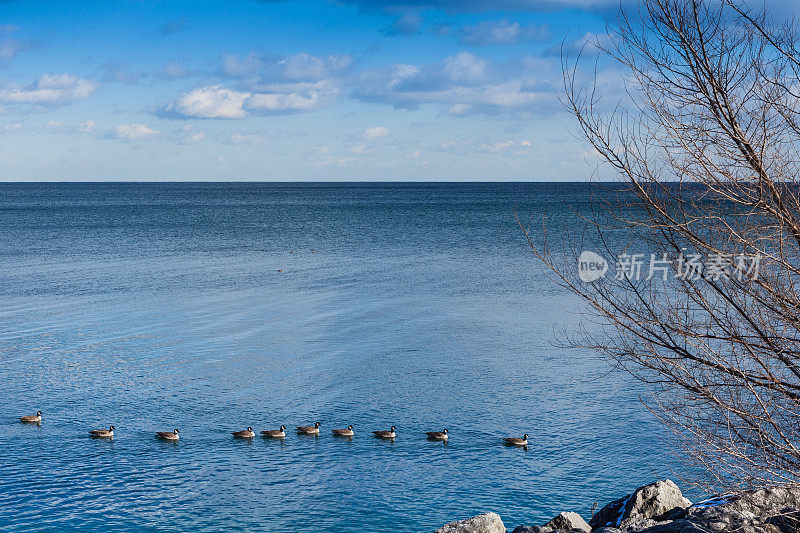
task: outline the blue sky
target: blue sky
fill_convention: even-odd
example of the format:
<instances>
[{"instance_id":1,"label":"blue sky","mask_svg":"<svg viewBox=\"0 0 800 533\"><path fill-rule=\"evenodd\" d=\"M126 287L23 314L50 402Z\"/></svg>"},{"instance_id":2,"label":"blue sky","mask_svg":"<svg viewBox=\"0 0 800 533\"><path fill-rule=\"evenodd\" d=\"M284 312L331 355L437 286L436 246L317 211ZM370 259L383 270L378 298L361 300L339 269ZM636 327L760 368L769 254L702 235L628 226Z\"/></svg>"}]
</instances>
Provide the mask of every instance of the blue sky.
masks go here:
<instances>
[{"instance_id":1,"label":"blue sky","mask_svg":"<svg viewBox=\"0 0 800 533\"><path fill-rule=\"evenodd\" d=\"M184 2L122 1L118 2L0 1L0 178L5 179L105 180L585 180L592 172L593 153L572 135L571 120L557 100L562 75L558 50L563 40L570 47L605 30L604 18L617 2L600 0L500 0L493 2L444 0L380 1L348 0ZM612 96L623 88L621 75L610 68L601 72L601 86Z\"/></svg>"}]
</instances>

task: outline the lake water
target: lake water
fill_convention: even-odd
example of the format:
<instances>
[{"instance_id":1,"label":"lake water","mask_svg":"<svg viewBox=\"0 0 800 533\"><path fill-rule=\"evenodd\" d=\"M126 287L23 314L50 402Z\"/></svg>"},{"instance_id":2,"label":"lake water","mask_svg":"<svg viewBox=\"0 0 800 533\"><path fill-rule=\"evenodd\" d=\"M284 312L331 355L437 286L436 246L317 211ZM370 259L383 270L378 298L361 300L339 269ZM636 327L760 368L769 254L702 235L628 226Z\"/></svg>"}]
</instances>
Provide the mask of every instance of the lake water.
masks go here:
<instances>
[{"instance_id":1,"label":"lake water","mask_svg":"<svg viewBox=\"0 0 800 533\"><path fill-rule=\"evenodd\" d=\"M669 472L659 428L638 400L644 390L593 354L556 347L561 331L574 332L581 319L577 300L552 283L542 265L527 252L514 210L539 223L546 212L551 242L558 249L581 224L578 215L589 208L585 184L0 184L0 531L67 530L430 531L449 521L493 510L510 526L542 523L564 509L588 516L593 501L604 503ZM320 438L288 435L284 442L233 440L228 432L251 426L256 430L322 423ZM528 451L502 446L501 437L531 434ZM115 424L114 441L90 440L85 432ZM447 428L452 436L448 445L426 441L422 433ZM153 432L180 428L182 439L178 444L156 441ZM42 426L19 425L17 416L43 410ZM395 442L376 441L369 433L397 425ZM355 425L354 440L333 439L330 429Z\"/></svg>"}]
</instances>

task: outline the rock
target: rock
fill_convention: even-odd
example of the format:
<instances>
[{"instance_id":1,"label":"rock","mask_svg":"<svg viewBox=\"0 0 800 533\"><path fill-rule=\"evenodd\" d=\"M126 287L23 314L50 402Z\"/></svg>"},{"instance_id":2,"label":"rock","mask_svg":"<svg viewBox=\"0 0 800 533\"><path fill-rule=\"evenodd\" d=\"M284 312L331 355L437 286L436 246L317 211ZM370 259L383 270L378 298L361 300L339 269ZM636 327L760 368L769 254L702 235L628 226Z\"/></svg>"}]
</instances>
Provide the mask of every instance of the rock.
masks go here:
<instances>
[{"instance_id":1,"label":"rock","mask_svg":"<svg viewBox=\"0 0 800 533\"><path fill-rule=\"evenodd\" d=\"M735 530L750 533L794 533L800 530L800 487L784 486L743 492L738 494L720 496L710 501L701 502L690 508L683 519L674 522L688 523L709 530Z\"/></svg>"},{"instance_id":2,"label":"rock","mask_svg":"<svg viewBox=\"0 0 800 533\"><path fill-rule=\"evenodd\" d=\"M499 515L493 512L489 512L468 519L452 522L445 525L438 529L435 533L506 533L506 529Z\"/></svg>"},{"instance_id":3,"label":"rock","mask_svg":"<svg viewBox=\"0 0 800 533\"><path fill-rule=\"evenodd\" d=\"M681 493L677 486L668 479L638 488L633 494L610 503L595 514L587 525L577 513L562 513L543 526L518 526L512 533L588 533L611 533L800 533L800 486L782 486L724 495L692 505ZM449 524L437 531L443 533L493 533L506 531L499 517L492 512L471 519Z\"/></svg>"},{"instance_id":4,"label":"rock","mask_svg":"<svg viewBox=\"0 0 800 533\"><path fill-rule=\"evenodd\" d=\"M542 529L548 529L551 531L560 531L564 530L568 531L575 530L579 530L587 533L591 531L591 528L579 514L574 512L563 512L544 525Z\"/></svg>"},{"instance_id":5,"label":"rock","mask_svg":"<svg viewBox=\"0 0 800 533\"><path fill-rule=\"evenodd\" d=\"M627 497L614 500L603 507L593 515L589 522L590 527L594 530L605 526L610 527L616 527L625 504L630 497L629 495Z\"/></svg>"},{"instance_id":6,"label":"rock","mask_svg":"<svg viewBox=\"0 0 800 533\"><path fill-rule=\"evenodd\" d=\"M745 492L728 497L719 507L750 513L755 516L764 517L781 514L787 510L800 510L800 487L784 486L786 487L775 487Z\"/></svg>"},{"instance_id":7,"label":"rock","mask_svg":"<svg viewBox=\"0 0 800 533\"><path fill-rule=\"evenodd\" d=\"M575 529L551 529L550 527L540 526L519 526L514 529L512 533L586 533L586 530L574 528ZM620 533L618 529L611 533Z\"/></svg>"},{"instance_id":8,"label":"rock","mask_svg":"<svg viewBox=\"0 0 800 533\"><path fill-rule=\"evenodd\" d=\"M723 495L694 505L687 509L675 508L656 517L637 520L631 520L631 516L624 515L628 503L623 511L622 525L614 529L608 527L596 529L592 533L720 533L724 532L751 533L797 533L800 529L800 487L775 487L729 495Z\"/></svg>"},{"instance_id":9,"label":"rock","mask_svg":"<svg viewBox=\"0 0 800 533\"><path fill-rule=\"evenodd\" d=\"M550 527L540 526L519 526L514 529L512 533L586 533L586 530L582 529L575 528L571 529L551 529ZM620 533L619 530L616 530L612 533Z\"/></svg>"},{"instance_id":10,"label":"rock","mask_svg":"<svg viewBox=\"0 0 800 533\"><path fill-rule=\"evenodd\" d=\"M668 517L674 520L675 515L691 505L690 501L683 496L679 488L671 480L660 480L654 483L637 488L634 493L625 498L613 501L604 507L593 516L589 523L592 529L608 526L623 529L646 520L663 521Z\"/></svg>"},{"instance_id":11,"label":"rock","mask_svg":"<svg viewBox=\"0 0 800 533\"><path fill-rule=\"evenodd\" d=\"M683 496L679 488L670 480L660 480L655 483L638 488L627 501L622 517L621 526L649 519L659 520L659 518L676 509L684 509L690 506L691 502Z\"/></svg>"}]
</instances>

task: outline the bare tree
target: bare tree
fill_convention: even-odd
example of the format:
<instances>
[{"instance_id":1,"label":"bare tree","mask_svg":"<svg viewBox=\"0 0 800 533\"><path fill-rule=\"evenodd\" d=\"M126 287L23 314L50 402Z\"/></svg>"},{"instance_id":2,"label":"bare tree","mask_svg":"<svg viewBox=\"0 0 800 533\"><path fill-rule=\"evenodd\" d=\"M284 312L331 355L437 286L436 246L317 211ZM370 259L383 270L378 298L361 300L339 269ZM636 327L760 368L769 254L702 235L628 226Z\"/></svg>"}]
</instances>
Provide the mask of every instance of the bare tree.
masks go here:
<instances>
[{"instance_id":1,"label":"bare tree","mask_svg":"<svg viewBox=\"0 0 800 533\"><path fill-rule=\"evenodd\" d=\"M794 22L777 24L762 10L752 10L731 0L646 0L635 12L622 10L610 31L611 44L596 43L605 57L625 73L626 97L612 109L598 96L597 83L580 83L580 59L565 65L565 103L577 120L582 135L625 184L624 194L612 195L608 185L600 187L605 208L614 215L592 219L603 255L619 259L616 271L591 284L578 279L574 257L556 256L537 233L521 223L534 252L552 268L560 282L580 296L602 326L572 341L603 353L650 386L653 411L674 430L686 456L702 469L705 487L725 490L800 480L800 200L798 148L800 144L800 55ZM644 273L639 280L629 268L640 258ZM651 264L663 267L646 280Z\"/></svg>"}]
</instances>

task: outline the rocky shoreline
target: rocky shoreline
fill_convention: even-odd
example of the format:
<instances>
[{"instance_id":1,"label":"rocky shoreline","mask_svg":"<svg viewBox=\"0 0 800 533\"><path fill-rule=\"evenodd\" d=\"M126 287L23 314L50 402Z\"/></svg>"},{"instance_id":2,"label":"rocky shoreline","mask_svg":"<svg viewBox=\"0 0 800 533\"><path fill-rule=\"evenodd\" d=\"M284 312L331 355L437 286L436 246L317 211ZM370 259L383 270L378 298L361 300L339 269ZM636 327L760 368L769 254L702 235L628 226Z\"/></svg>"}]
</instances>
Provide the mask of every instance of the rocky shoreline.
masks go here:
<instances>
[{"instance_id":1,"label":"rocky shoreline","mask_svg":"<svg viewBox=\"0 0 800 533\"><path fill-rule=\"evenodd\" d=\"M588 522L576 512L563 512L544 525L536 526L522 525L508 531L497 513L487 513L471 518L450 523L439 528L436 533L543 533L700 533L723 532L756 533L800 533L800 486L783 486L723 495L692 504L671 480L660 480L654 483L640 487L631 494L608 503L593 515Z\"/></svg>"}]
</instances>

